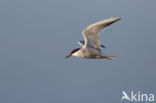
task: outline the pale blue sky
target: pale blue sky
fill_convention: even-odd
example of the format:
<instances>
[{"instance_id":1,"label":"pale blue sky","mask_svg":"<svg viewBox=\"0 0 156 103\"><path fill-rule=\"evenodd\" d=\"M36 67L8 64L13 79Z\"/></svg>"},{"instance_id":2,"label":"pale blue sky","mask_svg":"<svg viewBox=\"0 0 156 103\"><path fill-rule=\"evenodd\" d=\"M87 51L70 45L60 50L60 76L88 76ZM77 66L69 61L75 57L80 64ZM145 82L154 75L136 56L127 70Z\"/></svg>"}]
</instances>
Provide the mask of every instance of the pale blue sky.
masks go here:
<instances>
[{"instance_id":1,"label":"pale blue sky","mask_svg":"<svg viewBox=\"0 0 156 103\"><path fill-rule=\"evenodd\" d=\"M156 14L156 1L152 0L93 0L95 1L87 0L76 0L78 1L70 0L0 0L0 46L1 50L0 55L0 103L120 103L121 94L123 90L128 92L132 90L147 93L152 93L156 94L156 82L155 84L156 72ZM120 17L123 19L113 24L100 34L101 41L107 48L102 50L105 54L114 55L118 58L114 61L104 60L91 60L72 57L69 59L65 59L65 56L74 48L80 47L76 42L83 39L81 32L88 25L103 19L111 18L112 17Z\"/></svg>"}]
</instances>

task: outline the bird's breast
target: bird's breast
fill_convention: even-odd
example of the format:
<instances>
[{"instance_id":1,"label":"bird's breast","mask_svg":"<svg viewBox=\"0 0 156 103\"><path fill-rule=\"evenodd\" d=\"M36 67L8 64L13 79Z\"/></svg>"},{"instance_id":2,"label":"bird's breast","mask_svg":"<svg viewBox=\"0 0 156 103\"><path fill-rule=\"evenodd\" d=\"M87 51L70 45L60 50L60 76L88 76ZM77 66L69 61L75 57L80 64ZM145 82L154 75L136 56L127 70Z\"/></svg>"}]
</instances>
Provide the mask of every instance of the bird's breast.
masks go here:
<instances>
[{"instance_id":1,"label":"bird's breast","mask_svg":"<svg viewBox=\"0 0 156 103\"><path fill-rule=\"evenodd\" d=\"M99 51L95 49L89 48L85 49L81 49L79 52L79 57L86 58L97 58L95 57L99 56Z\"/></svg>"}]
</instances>

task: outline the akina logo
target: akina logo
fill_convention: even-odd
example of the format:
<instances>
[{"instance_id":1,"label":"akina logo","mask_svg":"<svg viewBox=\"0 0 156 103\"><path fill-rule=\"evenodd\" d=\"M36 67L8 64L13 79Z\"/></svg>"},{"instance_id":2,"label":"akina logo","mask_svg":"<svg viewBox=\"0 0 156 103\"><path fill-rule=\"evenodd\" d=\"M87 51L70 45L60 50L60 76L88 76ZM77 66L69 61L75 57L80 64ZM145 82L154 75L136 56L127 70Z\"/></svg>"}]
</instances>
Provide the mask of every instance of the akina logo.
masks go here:
<instances>
[{"instance_id":1,"label":"akina logo","mask_svg":"<svg viewBox=\"0 0 156 103\"><path fill-rule=\"evenodd\" d=\"M140 102L154 102L154 94L150 93L149 94L143 93L142 94L139 90L138 92L131 91L129 94L124 91L122 91L122 94L121 101L128 100L126 101Z\"/></svg>"}]
</instances>

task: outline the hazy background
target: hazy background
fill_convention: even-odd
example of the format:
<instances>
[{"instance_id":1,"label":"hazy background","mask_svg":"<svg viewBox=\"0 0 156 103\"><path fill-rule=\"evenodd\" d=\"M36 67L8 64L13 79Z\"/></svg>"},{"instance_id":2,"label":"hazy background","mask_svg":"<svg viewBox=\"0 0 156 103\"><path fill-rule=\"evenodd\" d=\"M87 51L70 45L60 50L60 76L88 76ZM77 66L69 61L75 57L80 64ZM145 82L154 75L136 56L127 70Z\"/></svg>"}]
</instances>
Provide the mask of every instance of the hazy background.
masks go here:
<instances>
[{"instance_id":1,"label":"hazy background","mask_svg":"<svg viewBox=\"0 0 156 103\"><path fill-rule=\"evenodd\" d=\"M156 82L155 84L156 72L156 0L76 0L1 0L0 3L0 103L121 103L120 99L122 95L123 90L128 93L132 90L136 92L139 91L142 93L152 93L156 95ZM107 47L102 51L109 55L114 55L118 57L115 61L103 60L91 60L72 57L69 59L65 59L65 57L73 48L80 47L76 42L83 39L81 32L88 25L103 19L111 18L112 17L120 17L123 19L115 23L102 32L100 36L101 42Z\"/></svg>"}]
</instances>

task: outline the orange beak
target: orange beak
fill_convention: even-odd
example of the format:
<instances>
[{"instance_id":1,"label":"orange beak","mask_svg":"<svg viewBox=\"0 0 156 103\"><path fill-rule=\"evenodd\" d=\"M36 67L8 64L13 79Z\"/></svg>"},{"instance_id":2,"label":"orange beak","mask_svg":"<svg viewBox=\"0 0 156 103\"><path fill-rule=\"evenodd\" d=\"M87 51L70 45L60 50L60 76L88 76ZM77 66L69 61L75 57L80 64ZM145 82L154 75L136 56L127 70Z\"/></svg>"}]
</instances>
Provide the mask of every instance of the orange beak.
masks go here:
<instances>
[{"instance_id":1,"label":"orange beak","mask_svg":"<svg viewBox=\"0 0 156 103\"><path fill-rule=\"evenodd\" d=\"M65 57L68 58L72 56L72 54L70 54Z\"/></svg>"}]
</instances>

